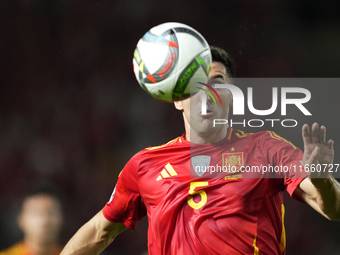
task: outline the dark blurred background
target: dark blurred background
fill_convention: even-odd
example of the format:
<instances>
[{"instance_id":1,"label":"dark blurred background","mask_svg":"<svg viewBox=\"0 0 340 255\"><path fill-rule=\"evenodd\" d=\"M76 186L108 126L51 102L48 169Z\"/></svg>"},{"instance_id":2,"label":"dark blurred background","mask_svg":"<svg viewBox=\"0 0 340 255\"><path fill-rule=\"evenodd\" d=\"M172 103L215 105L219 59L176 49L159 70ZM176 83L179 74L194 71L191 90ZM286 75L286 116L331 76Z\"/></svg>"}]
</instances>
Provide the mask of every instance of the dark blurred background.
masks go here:
<instances>
[{"instance_id":1,"label":"dark blurred background","mask_svg":"<svg viewBox=\"0 0 340 255\"><path fill-rule=\"evenodd\" d=\"M237 66L236 77L339 77L340 55L340 26L339 3L335 1L300 0L296 1L166 1L144 0L122 1L32 0L3 0L0 4L0 79L0 250L20 240L21 236L16 224L15 208L22 193L35 183L48 182L60 189L64 198L65 223L61 238L62 245L88 220L106 204L116 183L118 173L133 154L148 146L162 144L182 134L184 130L180 113L175 110L172 104L158 101L149 96L139 87L132 70L132 54L139 38L153 26L170 21L182 22L193 27L203 34L209 43L225 48L233 57ZM327 221L308 206L286 197L286 210L287 254L340 254L340 245L338 238L340 223ZM135 231L127 230L106 250L104 254L142 254L147 248L147 220L143 219ZM335 138L340 122L337 116L339 88L335 86L332 90L327 90L322 98L313 101L312 109L319 109L331 127L327 135L335 139L336 145L340 140ZM299 127L282 135L301 147L300 131L301 123ZM311 119L309 124L319 119ZM332 102L328 96L333 96Z\"/></svg>"}]
</instances>

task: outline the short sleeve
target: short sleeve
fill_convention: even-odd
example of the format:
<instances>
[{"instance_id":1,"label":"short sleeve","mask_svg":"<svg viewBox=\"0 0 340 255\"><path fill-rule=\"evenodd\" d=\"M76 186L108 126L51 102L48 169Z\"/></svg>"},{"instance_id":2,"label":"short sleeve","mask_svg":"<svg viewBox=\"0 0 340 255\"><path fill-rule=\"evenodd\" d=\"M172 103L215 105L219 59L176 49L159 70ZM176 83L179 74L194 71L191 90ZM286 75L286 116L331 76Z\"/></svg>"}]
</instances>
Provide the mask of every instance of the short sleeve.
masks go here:
<instances>
[{"instance_id":1,"label":"short sleeve","mask_svg":"<svg viewBox=\"0 0 340 255\"><path fill-rule=\"evenodd\" d=\"M125 166L119 175L118 180L110 199L103 209L103 214L106 219L112 222L119 222L124 224L127 228L134 229L136 228L137 221L144 217L146 214L146 209L143 200L139 191L138 180L138 154L135 154Z\"/></svg>"},{"instance_id":2,"label":"short sleeve","mask_svg":"<svg viewBox=\"0 0 340 255\"><path fill-rule=\"evenodd\" d=\"M270 136L268 150L269 158L270 156L271 165L278 167L279 171L275 173L277 178L283 178L284 182L283 184L285 188L292 198L301 201L299 198L294 195L294 191L299 185L308 175L306 172L302 163L303 157L303 152L293 144L289 141L279 136L270 130L269 134Z\"/></svg>"}]
</instances>

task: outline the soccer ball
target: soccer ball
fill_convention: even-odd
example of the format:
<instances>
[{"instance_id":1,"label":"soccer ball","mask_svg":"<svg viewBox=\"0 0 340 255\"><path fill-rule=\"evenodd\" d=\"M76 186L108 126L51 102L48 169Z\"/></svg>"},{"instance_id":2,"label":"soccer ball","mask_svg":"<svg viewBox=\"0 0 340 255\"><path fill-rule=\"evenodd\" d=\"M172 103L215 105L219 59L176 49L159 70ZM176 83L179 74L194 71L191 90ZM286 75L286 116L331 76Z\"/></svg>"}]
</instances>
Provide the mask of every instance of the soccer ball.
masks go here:
<instances>
[{"instance_id":1,"label":"soccer ball","mask_svg":"<svg viewBox=\"0 0 340 255\"><path fill-rule=\"evenodd\" d=\"M185 99L196 92L195 86L189 86L190 81L194 78L207 79L209 74L212 61L209 45L201 34L194 29L184 24L171 22L152 27L139 41L134 52L133 63L133 69L137 80L141 87L153 97L168 102Z\"/></svg>"}]
</instances>

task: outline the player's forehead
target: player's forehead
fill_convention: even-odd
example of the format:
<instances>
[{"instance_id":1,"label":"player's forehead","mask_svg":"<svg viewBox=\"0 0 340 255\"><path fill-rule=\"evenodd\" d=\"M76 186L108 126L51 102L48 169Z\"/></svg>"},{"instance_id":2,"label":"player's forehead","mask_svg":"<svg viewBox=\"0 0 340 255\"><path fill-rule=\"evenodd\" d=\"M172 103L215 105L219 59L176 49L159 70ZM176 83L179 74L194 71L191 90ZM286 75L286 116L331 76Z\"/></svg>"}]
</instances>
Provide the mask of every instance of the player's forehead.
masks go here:
<instances>
[{"instance_id":1,"label":"player's forehead","mask_svg":"<svg viewBox=\"0 0 340 255\"><path fill-rule=\"evenodd\" d=\"M226 80L228 79L228 75L226 67L220 62L212 62L211 69L209 76L209 78L215 78L222 77Z\"/></svg>"},{"instance_id":2,"label":"player's forehead","mask_svg":"<svg viewBox=\"0 0 340 255\"><path fill-rule=\"evenodd\" d=\"M59 207L59 201L55 198L49 195L45 194L38 194L40 195L36 195L28 197L23 201L22 209L23 211L32 209L36 209L36 210L43 207Z\"/></svg>"}]
</instances>

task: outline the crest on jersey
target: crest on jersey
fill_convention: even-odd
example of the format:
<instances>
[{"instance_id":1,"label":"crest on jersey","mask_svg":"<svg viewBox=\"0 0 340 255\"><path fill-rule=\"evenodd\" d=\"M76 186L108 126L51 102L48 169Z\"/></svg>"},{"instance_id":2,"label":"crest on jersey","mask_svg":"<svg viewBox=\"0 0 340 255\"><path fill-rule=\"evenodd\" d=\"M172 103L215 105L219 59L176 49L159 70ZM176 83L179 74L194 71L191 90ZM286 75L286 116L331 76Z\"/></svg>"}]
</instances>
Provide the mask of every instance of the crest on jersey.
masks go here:
<instances>
[{"instance_id":1,"label":"crest on jersey","mask_svg":"<svg viewBox=\"0 0 340 255\"><path fill-rule=\"evenodd\" d=\"M210 166L211 157L209 156L199 155L201 156L197 156L191 157L191 160L192 166L197 175L199 175L200 177L207 171L209 164Z\"/></svg>"},{"instance_id":2,"label":"crest on jersey","mask_svg":"<svg viewBox=\"0 0 340 255\"><path fill-rule=\"evenodd\" d=\"M223 153L222 156L222 165L226 172L230 173L234 173L240 170L241 168L244 164L244 157L243 152L235 152L231 153Z\"/></svg>"}]
</instances>

